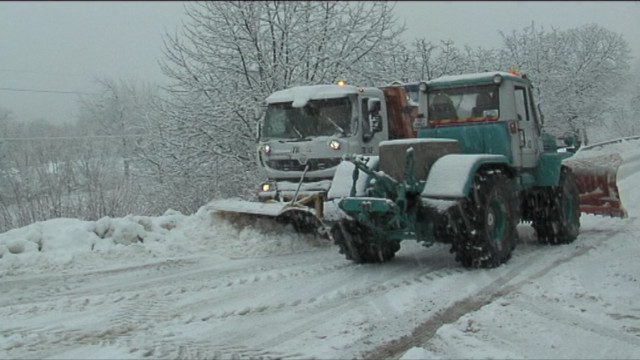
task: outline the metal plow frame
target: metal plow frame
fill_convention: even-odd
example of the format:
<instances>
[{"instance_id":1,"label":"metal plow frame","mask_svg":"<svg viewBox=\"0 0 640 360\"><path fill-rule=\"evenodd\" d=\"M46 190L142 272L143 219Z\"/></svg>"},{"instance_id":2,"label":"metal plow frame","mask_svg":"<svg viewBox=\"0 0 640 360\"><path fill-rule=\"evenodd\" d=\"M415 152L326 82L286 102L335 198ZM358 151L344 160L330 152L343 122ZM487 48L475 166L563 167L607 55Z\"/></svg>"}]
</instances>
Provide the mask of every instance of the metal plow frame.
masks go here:
<instances>
[{"instance_id":1,"label":"metal plow frame","mask_svg":"<svg viewBox=\"0 0 640 360\"><path fill-rule=\"evenodd\" d=\"M324 236L326 232L323 221L323 197L320 193L303 197L296 201L280 202L272 200L264 202L256 202L239 199L234 199L214 200L208 204L208 208L222 214L232 214L235 216L240 216L272 219L279 223L286 224L291 224L297 232L304 233L317 233Z\"/></svg>"}]
</instances>

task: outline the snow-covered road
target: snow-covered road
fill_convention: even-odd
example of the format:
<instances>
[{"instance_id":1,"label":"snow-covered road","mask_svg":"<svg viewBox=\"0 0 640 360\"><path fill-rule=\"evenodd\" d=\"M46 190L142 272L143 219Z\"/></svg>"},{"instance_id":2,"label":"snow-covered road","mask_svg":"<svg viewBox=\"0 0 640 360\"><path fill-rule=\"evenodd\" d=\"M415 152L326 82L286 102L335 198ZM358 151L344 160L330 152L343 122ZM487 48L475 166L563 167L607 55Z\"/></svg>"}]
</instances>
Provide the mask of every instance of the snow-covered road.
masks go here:
<instances>
[{"instance_id":1,"label":"snow-covered road","mask_svg":"<svg viewBox=\"0 0 640 360\"><path fill-rule=\"evenodd\" d=\"M73 219L55 219L0 234L0 358L108 358L199 358L405 358L636 358L640 357L640 243L637 236L640 230L640 190L636 189L640 173L627 174L619 184L629 218L620 220L583 214L581 233L575 243L558 246L537 245L530 225L519 225L520 239L510 261L495 269L466 270L459 265L443 243L425 248L413 242L404 242L396 257L389 263L358 265L344 259L334 244L263 225L236 227L205 209L189 217L173 212L154 218L132 216L93 222Z\"/></svg>"},{"instance_id":2,"label":"snow-covered road","mask_svg":"<svg viewBox=\"0 0 640 360\"><path fill-rule=\"evenodd\" d=\"M343 259L333 245L314 246L293 254L235 259L209 254L191 255L136 263L135 259L106 261L100 268L86 270L87 265L53 273L33 273L3 277L0 304L0 358L349 358L400 357L415 346L433 347L437 357L469 357L469 343L455 344L466 337L477 338L486 327L499 327L501 332L490 331L485 335L495 337L496 348L486 346L478 338L475 351L488 356L521 357L544 355L551 357L632 357L640 347L640 309L630 301L626 305L621 297L634 285L638 296L637 247L623 259L613 259L611 253L619 246L628 245L630 228L612 229L598 227L598 217L584 228L579 241L570 245L555 247L535 245L528 227L521 225L522 240L508 264L493 270L466 270L456 264L445 245L426 248L406 242L394 261L379 265L357 265ZM571 346L571 353L561 348L576 331L583 332L601 351ZM525 342L510 349L499 343L519 335ZM611 278L617 279L613 287L626 286L611 293L598 290L603 283L611 283ZM521 318L524 311L539 320L535 323ZM544 342L550 338L548 352L544 352ZM476 312L488 317L476 321ZM537 349L525 341L542 345Z\"/></svg>"}]
</instances>

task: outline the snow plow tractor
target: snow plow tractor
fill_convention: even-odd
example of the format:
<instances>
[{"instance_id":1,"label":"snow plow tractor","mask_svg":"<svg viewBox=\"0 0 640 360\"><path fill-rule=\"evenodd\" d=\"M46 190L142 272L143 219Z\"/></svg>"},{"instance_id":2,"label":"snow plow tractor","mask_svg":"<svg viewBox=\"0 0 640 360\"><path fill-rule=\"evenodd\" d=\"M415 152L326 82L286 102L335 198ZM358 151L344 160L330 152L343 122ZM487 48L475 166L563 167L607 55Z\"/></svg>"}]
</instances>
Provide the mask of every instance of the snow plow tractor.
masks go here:
<instances>
[{"instance_id":1,"label":"snow plow tractor","mask_svg":"<svg viewBox=\"0 0 640 360\"><path fill-rule=\"evenodd\" d=\"M298 232L324 231L325 203L334 173L345 154L377 155L380 142L391 139L415 137L411 114L417 110L417 106L411 106L403 86L373 87L359 87L342 84L302 86L277 91L266 98L266 112L258 127L257 161L260 168L264 169L268 180L260 186L257 202L238 199L217 200L210 203L209 208L232 217L244 216L272 218L279 222L291 223Z\"/></svg>"},{"instance_id":2,"label":"snow plow tractor","mask_svg":"<svg viewBox=\"0 0 640 360\"><path fill-rule=\"evenodd\" d=\"M572 156L572 152L559 152L555 137L543 132L541 116L533 98L531 82L524 76L509 72L485 72L455 76L446 76L419 84L418 99L417 138L380 142L379 156L356 156L342 163L336 172L330 195L336 199L341 210L348 215L331 227L331 234L341 253L357 263L384 262L391 260L399 249L401 240L415 240L428 247L436 242L449 243L457 261L470 268L489 268L498 266L509 259L517 239L516 227L520 221L530 222L536 231L539 243L564 244L575 240L579 232L581 189L585 177L596 178L597 184L609 184L610 180L597 173L582 170L576 175L571 164L562 161ZM584 208L585 212L599 212L593 208Z\"/></svg>"}]
</instances>

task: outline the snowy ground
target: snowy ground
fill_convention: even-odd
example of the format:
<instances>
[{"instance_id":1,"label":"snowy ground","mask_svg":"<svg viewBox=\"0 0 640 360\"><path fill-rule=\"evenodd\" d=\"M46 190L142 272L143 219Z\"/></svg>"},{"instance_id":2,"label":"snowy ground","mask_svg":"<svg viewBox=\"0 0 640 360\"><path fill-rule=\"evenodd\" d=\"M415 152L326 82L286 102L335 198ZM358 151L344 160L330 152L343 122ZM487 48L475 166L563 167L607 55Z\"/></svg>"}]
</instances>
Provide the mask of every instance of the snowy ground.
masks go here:
<instances>
[{"instance_id":1,"label":"snowy ground","mask_svg":"<svg viewBox=\"0 0 640 360\"><path fill-rule=\"evenodd\" d=\"M630 156L620 170L619 188L630 218L620 219L583 215L580 237L571 245L538 246L528 225L519 226L521 238L510 261L496 270L466 270L456 263L444 244L426 248L406 241L394 260L385 264L356 265L344 259L335 246L319 239L294 234L270 223L232 224L204 208L190 217L171 211L160 217L131 216L117 219L106 218L93 222L65 218L41 222L0 235L0 358L126 359L131 358L389 358L417 359L444 358L493 358L614 359L640 358L640 245L637 234L640 228L640 162Z\"/></svg>"}]
</instances>

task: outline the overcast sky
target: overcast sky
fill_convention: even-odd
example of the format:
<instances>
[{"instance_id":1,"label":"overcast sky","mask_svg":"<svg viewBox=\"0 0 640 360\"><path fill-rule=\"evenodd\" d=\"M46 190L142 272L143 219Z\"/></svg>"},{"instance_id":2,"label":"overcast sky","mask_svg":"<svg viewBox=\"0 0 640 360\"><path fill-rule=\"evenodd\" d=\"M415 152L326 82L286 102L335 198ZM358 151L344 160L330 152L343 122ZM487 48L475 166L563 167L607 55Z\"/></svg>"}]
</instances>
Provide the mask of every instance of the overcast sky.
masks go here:
<instances>
[{"instance_id":1,"label":"overcast sky","mask_svg":"<svg viewBox=\"0 0 640 360\"><path fill-rule=\"evenodd\" d=\"M12 2L0 1L0 108L11 110L17 120L30 120L41 118L58 123L76 121L78 93L91 93L97 90L94 80L98 78L133 80L141 82L159 83L165 80L157 63L162 54L162 41L165 31L173 32L179 29L184 18L184 2ZM499 31L520 30L533 22L546 28L570 29L595 22L611 31L624 35L636 59L640 58L640 1L614 2L504 2L472 2L468 1L424 2L407 1L396 3L397 18L407 24L406 40L422 36L432 41L451 39L458 46L466 45L496 48L502 46Z\"/></svg>"}]
</instances>

